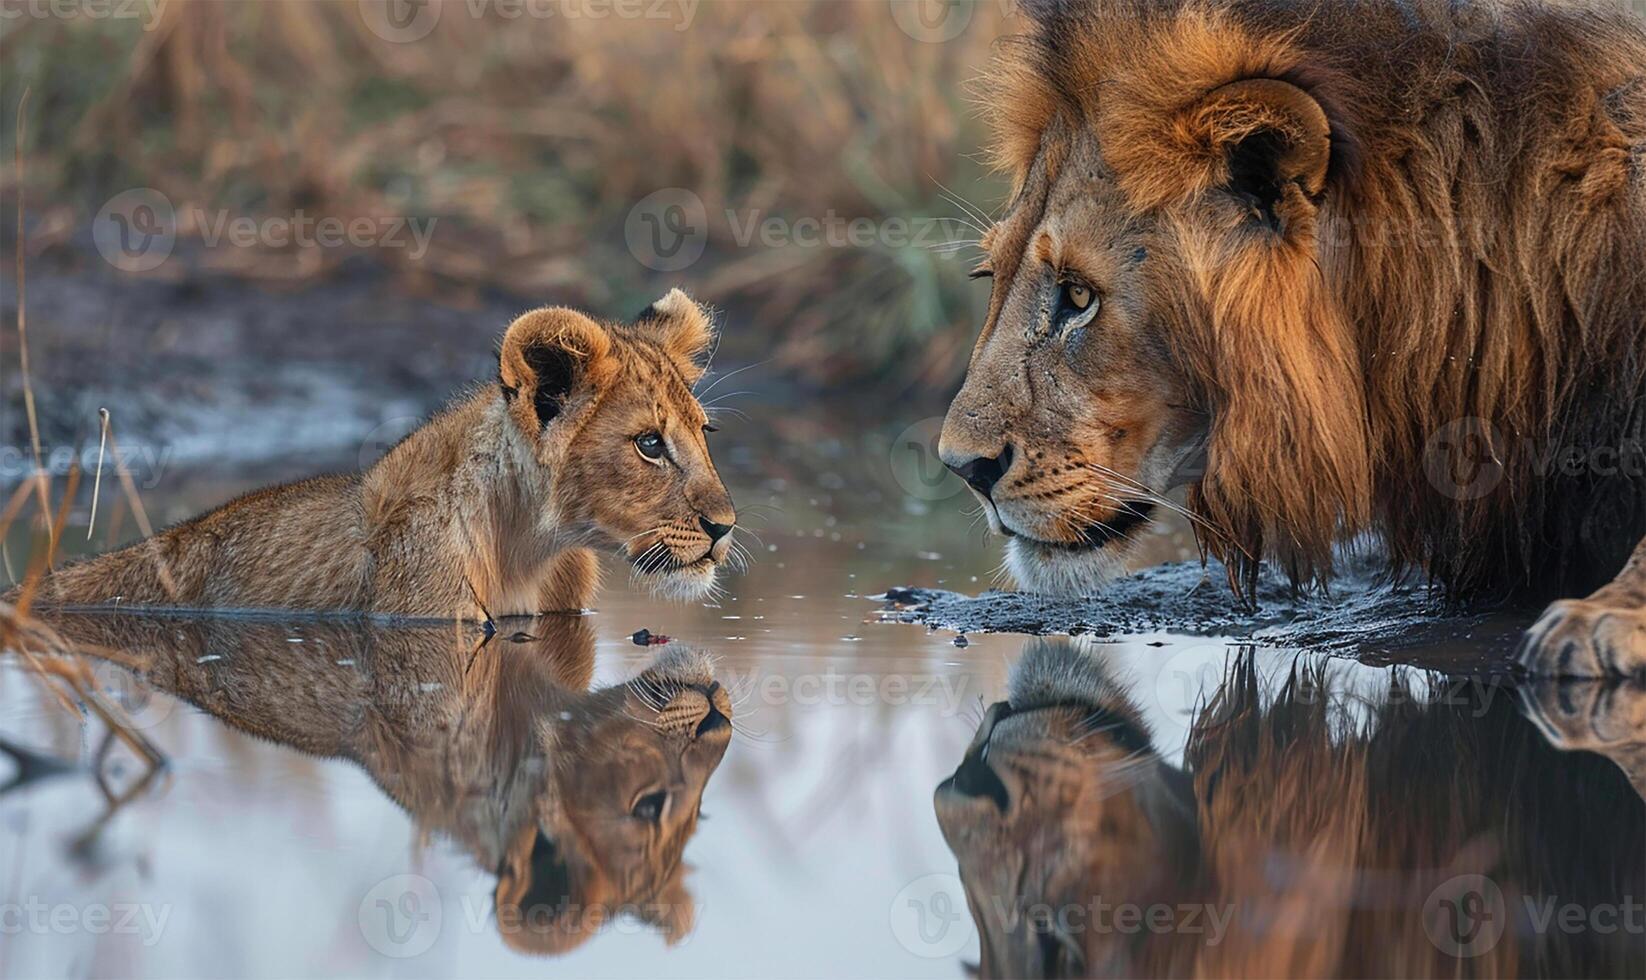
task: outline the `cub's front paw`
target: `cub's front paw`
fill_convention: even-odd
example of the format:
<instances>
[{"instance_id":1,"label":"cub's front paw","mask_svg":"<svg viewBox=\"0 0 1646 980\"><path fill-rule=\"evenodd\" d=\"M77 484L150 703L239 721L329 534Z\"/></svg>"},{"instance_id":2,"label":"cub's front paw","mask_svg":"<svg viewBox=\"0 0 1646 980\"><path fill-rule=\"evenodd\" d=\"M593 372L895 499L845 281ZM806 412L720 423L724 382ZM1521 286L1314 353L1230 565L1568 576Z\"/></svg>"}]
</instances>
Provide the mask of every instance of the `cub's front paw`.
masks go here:
<instances>
[{"instance_id":1,"label":"cub's front paw","mask_svg":"<svg viewBox=\"0 0 1646 980\"><path fill-rule=\"evenodd\" d=\"M1646 674L1646 610L1619 606L1591 599L1554 601L1524 636L1517 651L1517 659L1532 675L1555 677L1597 677Z\"/></svg>"}]
</instances>

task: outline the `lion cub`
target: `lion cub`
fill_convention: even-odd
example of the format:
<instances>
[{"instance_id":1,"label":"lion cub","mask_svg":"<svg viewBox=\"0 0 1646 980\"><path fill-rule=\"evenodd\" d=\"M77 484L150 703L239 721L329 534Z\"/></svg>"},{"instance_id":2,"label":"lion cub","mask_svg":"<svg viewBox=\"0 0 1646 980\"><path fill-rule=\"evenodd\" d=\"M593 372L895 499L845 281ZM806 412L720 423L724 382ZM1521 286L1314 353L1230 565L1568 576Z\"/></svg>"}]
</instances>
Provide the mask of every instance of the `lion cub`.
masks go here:
<instances>
[{"instance_id":1,"label":"lion cub","mask_svg":"<svg viewBox=\"0 0 1646 980\"><path fill-rule=\"evenodd\" d=\"M734 507L714 467L704 435L713 430L693 392L715 339L710 315L677 288L651 306L632 324L601 323L570 309L545 307L512 322L501 343L498 381L456 402L404 439L364 473L320 477L254 492L123 549L58 568L41 584L40 599L55 604L157 605L199 608L279 608L476 619L580 608L590 603L599 578L592 546L615 547L658 594L684 599L707 593L732 548Z\"/></svg>"}]
</instances>

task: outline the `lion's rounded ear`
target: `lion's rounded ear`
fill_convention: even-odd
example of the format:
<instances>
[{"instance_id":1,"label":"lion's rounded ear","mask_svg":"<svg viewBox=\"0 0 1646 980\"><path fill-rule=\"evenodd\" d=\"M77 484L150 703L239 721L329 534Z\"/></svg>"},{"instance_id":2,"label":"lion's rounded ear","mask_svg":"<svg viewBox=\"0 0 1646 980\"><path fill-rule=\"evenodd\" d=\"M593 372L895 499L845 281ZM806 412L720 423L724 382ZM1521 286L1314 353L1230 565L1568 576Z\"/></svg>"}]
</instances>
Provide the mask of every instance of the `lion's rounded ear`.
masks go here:
<instances>
[{"instance_id":1,"label":"lion's rounded ear","mask_svg":"<svg viewBox=\"0 0 1646 980\"><path fill-rule=\"evenodd\" d=\"M547 308L530 312L516 319L505 333L499 355L499 379L505 398L517 406L528 406L538 428L559 415L569 395L581 380L599 384L610 371L611 340L604 327L580 313L564 308Z\"/></svg>"},{"instance_id":2,"label":"lion's rounded ear","mask_svg":"<svg viewBox=\"0 0 1646 980\"><path fill-rule=\"evenodd\" d=\"M1207 146L1220 153L1227 167L1223 188L1250 201L1265 222L1280 228L1287 217L1287 203L1311 206L1324 190L1331 153L1331 125L1321 104L1299 87L1278 79L1256 78L1231 82L1213 90L1194 108L1187 122ZM1292 188L1301 194L1303 202L1288 202Z\"/></svg>"},{"instance_id":3,"label":"lion's rounded ear","mask_svg":"<svg viewBox=\"0 0 1646 980\"><path fill-rule=\"evenodd\" d=\"M660 931L669 946L676 945L692 932L695 922L695 900L685 884L685 866L677 866L652 900L636 904L636 916L644 923Z\"/></svg>"},{"instance_id":4,"label":"lion's rounded ear","mask_svg":"<svg viewBox=\"0 0 1646 980\"><path fill-rule=\"evenodd\" d=\"M494 890L494 912L500 937L514 950L534 955L560 955L581 945L601 927L608 912L609 894L603 878L581 860L575 849L565 847L534 825L528 825L511 843L498 869L498 880Z\"/></svg>"},{"instance_id":5,"label":"lion's rounded ear","mask_svg":"<svg viewBox=\"0 0 1646 980\"><path fill-rule=\"evenodd\" d=\"M645 309L635 320L636 327L651 334L668 354L680 362L689 380L694 384L707 368L716 342L716 328L712 311L694 301L682 290L675 288Z\"/></svg>"}]
</instances>

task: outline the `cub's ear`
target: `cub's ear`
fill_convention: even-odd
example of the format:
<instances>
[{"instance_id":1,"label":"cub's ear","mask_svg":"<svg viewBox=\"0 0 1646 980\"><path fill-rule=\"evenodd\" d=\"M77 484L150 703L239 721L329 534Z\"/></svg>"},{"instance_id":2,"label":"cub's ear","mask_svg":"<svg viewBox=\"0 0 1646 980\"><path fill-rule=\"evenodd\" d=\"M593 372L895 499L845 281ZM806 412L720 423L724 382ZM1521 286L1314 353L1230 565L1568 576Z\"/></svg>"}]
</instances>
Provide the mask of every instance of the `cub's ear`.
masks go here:
<instances>
[{"instance_id":1,"label":"cub's ear","mask_svg":"<svg viewBox=\"0 0 1646 980\"><path fill-rule=\"evenodd\" d=\"M635 326L648 333L673 357L680 362L689 383L695 384L706 370L713 352L717 335L712 311L696 303L682 290L675 288L636 316Z\"/></svg>"},{"instance_id":2,"label":"cub's ear","mask_svg":"<svg viewBox=\"0 0 1646 980\"><path fill-rule=\"evenodd\" d=\"M525 314L514 321L505 333L499 355L499 378L505 399L511 403L511 410L524 415L529 413L533 428L539 428L559 415L568 397L581 381L599 385L613 370L610 338L605 329L581 313L563 308L545 308Z\"/></svg>"},{"instance_id":3,"label":"cub's ear","mask_svg":"<svg viewBox=\"0 0 1646 980\"><path fill-rule=\"evenodd\" d=\"M685 885L684 865L676 865L669 877L649 902L642 903L636 914L641 921L659 930L668 946L674 946L691 933L695 923L695 899Z\"/></svg>"},{"instance_id":4,"label":"cub's ear","mask_svg":"<svg viewBox=\"0 0 1646 980\"><path fill-rule=\"evenodd\" d=\"M494 891L494 908L499 932L507 945L519 952L535 955L561 955L583 944L602 923L590 910L602 910L609 896L597 874L591 882L589 871L574 852L569 852L535 825L528 825L511 843L498 868L498 878Z\"/></svg>"},{"instance_id":5,"label":"cub's ear","mask_svg":"<svg viewBox=\"0 0 1646 980\"><path fill-rule=\"evenodd\" d=\"M1190 112L1187 123L1203 145L1223 160L1222 187L1250 203L1255 217L1276 230L1283 230L1289 221L1312 212L1325 186L1331 154L1331 126L1321 105L1303 89L1282 80L1261 78L1231 82L1212 91Z\"/></svg>"}]
</instances>

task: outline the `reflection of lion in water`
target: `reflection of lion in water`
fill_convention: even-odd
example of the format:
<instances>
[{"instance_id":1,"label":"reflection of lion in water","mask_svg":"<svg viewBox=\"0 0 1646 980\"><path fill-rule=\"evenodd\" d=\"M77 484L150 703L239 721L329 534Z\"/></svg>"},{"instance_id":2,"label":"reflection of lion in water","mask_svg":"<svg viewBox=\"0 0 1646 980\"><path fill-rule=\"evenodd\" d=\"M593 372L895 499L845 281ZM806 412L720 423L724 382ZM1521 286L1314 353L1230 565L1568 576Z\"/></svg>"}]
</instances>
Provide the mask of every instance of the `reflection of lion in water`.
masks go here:
<instances>
[{"instance_id":1,"label":"reflection of lion in water","mask_svg":"<svg viewBox=\"0 0 1646 980\"><path fill-rule=\"evenodd\" d=\"M594 634L582 617L540 617L509 639L444 627L378 628L358 623L306 621L299 625L234 618L58 613L43 619L75 648L120 650L141 659L148 684L200 706L229 726L318 756L353 760L424 829L457 841L485 871L496 873L496 925L505 942L526 952L557 953L574 948L620 914L654 924L673 942L691 929L694 903L683 882L682 850L695 832L703 790L729 744L731 705L704 655L672 646L628 683L591 692Z\"/></svg>"},{"instance_id":2,"label":"reflection of lion in water","mask_svg":"<svg viewBox=\"0 0 1646 980\"><path fill-rule=\"evenodd\" d=\"M958 770L936 791L936 809L980 933L983 976L1646 976L1642 896L1646 894L1646 808L1611 761L1584 753L1560 754L1517 714L1512 691L1457 682L1427 706L1396 676L1385 698L1344 707L1317 671L1297 669L1276 695L1263 695L1251 659L1241 657L1191 728L1184 770L1159 757L1137 710L1097 659L1066 643L1036 642L1013 669L1008 700L992 706ZM1445 904L1473 873L1491 880L1479 888L1508 932L1468 948L1449 947ZM1534 928L1539 916L1571 905L1601 917L1581 932Z\"/></svg>"},{"instance_id":3,"label":"reflection of lion in water","mask_svg":"<svg viewBox=\"0 0 1646 980\"><path fill-rule=\"evenodd\" d=\"M995 125L995 161L1014 178L1011 200L980 242L994 291L964 384L947 414L939 451L977 492L1020 586L1037 591L1091 595L1178 486L1205 547L1226 562L1234 586L1250 595L1263 559L1306 585L1330 576L1334 545L1366 531L1382 536L1396 570L1417 569L1459 596L1511 594L1537 600L1598 593L1554 607L1531 642L1564 655L1559 670L1589 675L1646 666L1646 280L1637 270L1646 248L1646 29L1618 3L1427 0L1297 3L1274 0L1024 0L1032 30L1005 43L982 100Z\"/></svg>"}]
</instances>

